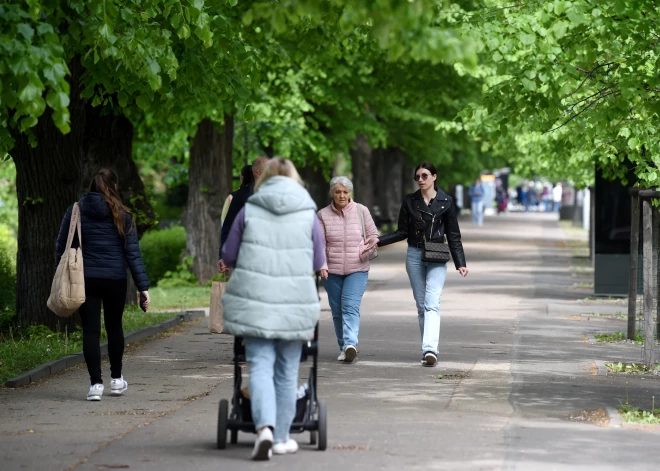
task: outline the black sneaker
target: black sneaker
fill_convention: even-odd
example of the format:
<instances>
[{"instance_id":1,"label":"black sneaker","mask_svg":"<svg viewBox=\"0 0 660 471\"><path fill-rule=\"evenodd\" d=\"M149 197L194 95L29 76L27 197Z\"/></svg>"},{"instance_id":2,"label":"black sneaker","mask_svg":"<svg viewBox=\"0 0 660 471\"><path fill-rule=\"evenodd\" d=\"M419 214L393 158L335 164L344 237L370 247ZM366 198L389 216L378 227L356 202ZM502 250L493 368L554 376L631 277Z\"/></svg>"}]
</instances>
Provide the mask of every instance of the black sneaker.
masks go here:
<instances>
[{"instance_id":1,"label":"black sneaker","mask_svg":"<svg viewBox=\"0 0 660 471\"><path fill-rule=\"evenodd\" d=\"M437 355L434 353L429 351L425 353L421 362L423 366L431 367L435 365L437 361Z\"/></svg>"}]
</instances>

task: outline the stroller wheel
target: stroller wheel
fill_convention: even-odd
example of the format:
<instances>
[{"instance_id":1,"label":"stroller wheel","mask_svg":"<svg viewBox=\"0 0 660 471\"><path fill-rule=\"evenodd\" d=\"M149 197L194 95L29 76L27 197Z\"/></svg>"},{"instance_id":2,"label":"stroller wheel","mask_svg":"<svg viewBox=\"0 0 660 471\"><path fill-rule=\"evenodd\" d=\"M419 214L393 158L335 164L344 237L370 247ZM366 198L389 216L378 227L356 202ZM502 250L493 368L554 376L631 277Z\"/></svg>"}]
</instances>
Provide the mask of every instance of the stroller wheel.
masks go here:
<instances>
[{"instance_id":1,"label":"stroller wheel","mask_svg":"<svg viewBox=\"0 0 660 471\"><path fill-rule=\"evenodd\" d=\"M317 443L317 432L315 431L311 431L310 434L310 445L316 445Z\"/></svg>"},{"instance_id":2,"label":"stroller wheel","mask_svg":"<svg viewBox=\"0 0 660 471\"><path fill-rule=\"evenodd\" d=\"M227 441L228 415L228 401L224 399L220 401L219 408L218 424L217 437L217 449L225 449ZM232 433L233 436L233 430Z\"/></svg>"},{"instance_id":3,"label":"stroller wheel","mask_svg":"<svg viewBox=\"0 0 660 471\"><path fill-rule=\"evenodd\" d=\"M324 401L319 401L318 406L318 449L322 451L326 450L327 446L327 403Z\"/></svg>"},{"instance_id":4,"label":"stroller wheel","mask_svg":"<svg viewBox=\"0 0 660 471\"><path fill-rule=\"evenodd\" d=\"M238 438L238 430L231 430L230 435L231 438L230 443L234 445L237 444Z\"/></svg>"}]
</instances>

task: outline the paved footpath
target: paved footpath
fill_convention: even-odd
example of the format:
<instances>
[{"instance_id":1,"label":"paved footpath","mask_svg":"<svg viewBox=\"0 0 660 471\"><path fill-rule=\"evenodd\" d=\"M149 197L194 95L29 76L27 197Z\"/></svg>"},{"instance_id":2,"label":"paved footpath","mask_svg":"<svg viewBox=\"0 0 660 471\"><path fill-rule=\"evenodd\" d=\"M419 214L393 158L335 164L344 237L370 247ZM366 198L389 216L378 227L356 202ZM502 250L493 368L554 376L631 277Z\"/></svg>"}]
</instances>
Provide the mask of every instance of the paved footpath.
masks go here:
<instances>
[{"instance_id":1,"label":"paved footpath","mask_svg":"<svg viewBox=\"0 0 660 471\"><path fill-rule=\"evenodd\" d=\"M605 421L595 426L581 412L616 406L628 399L632 405L650 407L653 395L660 397L659 381L596 375L594 360L639 360L640 347L594 345L586 341L597 332L625 330L625 321L600 320L579 314L596 311L625 310L625 306L579 303L587 295L577 288L569 270L571 251L553 215L526 214L487 218L484 228L475 228L463 221L464 242L471 274L465 280L451 269L442 299L441 353L435 369L419 366L420 346L416 312L404 265L405 245L398 245L382 250L372 269L362 311L359 360L352 366L335 362L338 353L327 303L322 313L319 388L329 407L329 448L322 453L305 444L296 456L277 457L265 464L247 461L255 437L240 433L239 444L220 451L215 448L218 401L232 395L231 337L208 334L203 320L129 349L124 367L130 390L122 398L106 397L99 404L84 401L88 385L86 369L78 367L24 389L0 389L0 470L93 470L116 469L147 470L241 470L264 469L299 470L481 470L620 469L632 465L638 470L658 468L660 431L615 427ZM302 435L299 442L306 444L309 435Z\"/></svg>"}]
</instances>

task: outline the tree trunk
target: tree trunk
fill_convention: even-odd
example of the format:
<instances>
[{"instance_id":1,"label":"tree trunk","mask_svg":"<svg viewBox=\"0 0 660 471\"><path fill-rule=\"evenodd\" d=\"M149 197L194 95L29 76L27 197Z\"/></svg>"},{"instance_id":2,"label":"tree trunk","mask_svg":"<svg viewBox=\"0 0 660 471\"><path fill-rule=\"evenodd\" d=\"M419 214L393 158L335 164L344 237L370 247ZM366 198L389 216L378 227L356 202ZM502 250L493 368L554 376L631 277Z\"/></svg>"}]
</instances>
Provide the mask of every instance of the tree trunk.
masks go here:
<instances>
[{"instance_id":1,"label":"tree trunk","mask_svg":"<svg viewBox=\"0 0 660 471\"><path fill-rule=\"evenodd\" d=\"M70 329L80 321L77 314L69 318L59 318L47 308L46 304L55 270L54 255L55 243L64 213L70 204L78 200L87 186L93 168L101 164L117 168L124 202L142 199L141 205L145 215L153 217L153 212L144 194L144 190L131 157L132 125L125 117L110 114L103 116L101 107L93 108L89 102L80 98L79 82L83 69L78 59L74 59L69 66L71 132L65 136L54 126L50 111L46 112L32 130L39 146L33 148L25 134L14 135L16 142L10 153L16 165L17 196L19 203L19 220L17 266L17 290L16 311L19 321L24 324L43 324L54 330ZM137 227L143 229L148 225L146 220Z\"/></svg>"},{"instance_id":2,"label":"tree trunk","mask_svg":"<svg viewBox=\"0 0 660 471\"><path fill-rule=\"evenodd\" d=\"M373 207L374 200L372 176L372 153L369 145L367 136L364 134L357 134L355 142L355 147L351 151L352 167L355 201L370 208Z\"/></svg>"},{"instance_id":3,"label":"tree trunk","mask_svg":"<svg viewBox=\"0 0 660 471\"><path fill-rule=\"evenodd\" d=\"M200 122L190 152L189 191L187 204L183 218L187 233L187 247L186 254L194 256L192 271L202 285L210 280L217 272L217 264L220 239L221 217L222 209L225 199L232 189L232 158L234 127L233 116L226 115L222 134L217 132L212 121L207 118Z\"/></svg>"},{"instance_id":4,"label":"tree trunk","mask_svg":"<svg viewBox=\"0 0 660 471\"><path fill-rule=\"evenodd\" d=\"M373 211L374 217L378 219L380 223L396 224L404 194L403 185L404 175L405 155L399 148L386 148L384 149L374 149L372 153L372 166L374 201Z\"/></svg>"},{"instance_id":5,"label":"tree trunk","mask_svg":"<svg viewBox=\"0 0 660 471\"><path fill-rule=\"evenodd\" d=\"M320 209L328 205L330 200L328 183L329 183L325 176L320 164L316 163L316 168L310 165L302 166L298 168L299 173L305 184L305 186L319 209Z\"/></svg>"}]
</instances>

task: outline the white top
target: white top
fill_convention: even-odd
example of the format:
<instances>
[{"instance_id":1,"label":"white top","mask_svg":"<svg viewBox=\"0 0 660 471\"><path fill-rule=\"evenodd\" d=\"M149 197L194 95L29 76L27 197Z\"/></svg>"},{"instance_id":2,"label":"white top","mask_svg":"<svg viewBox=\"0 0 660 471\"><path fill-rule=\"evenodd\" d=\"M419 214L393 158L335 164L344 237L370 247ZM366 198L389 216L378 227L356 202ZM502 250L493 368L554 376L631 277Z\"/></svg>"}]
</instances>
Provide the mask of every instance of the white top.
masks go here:
<instances>
[{"instance_id":1,"label":"white top","mask_svg":"<svg viewBox=\"0 0 660 471\"><path fill-rule=\"evenodd\" d=\"M553 195L553 201L556 202L560 203L562 199L562 186L558 184L554 187L552 191Z\"/></svg>"}]
</instances>

